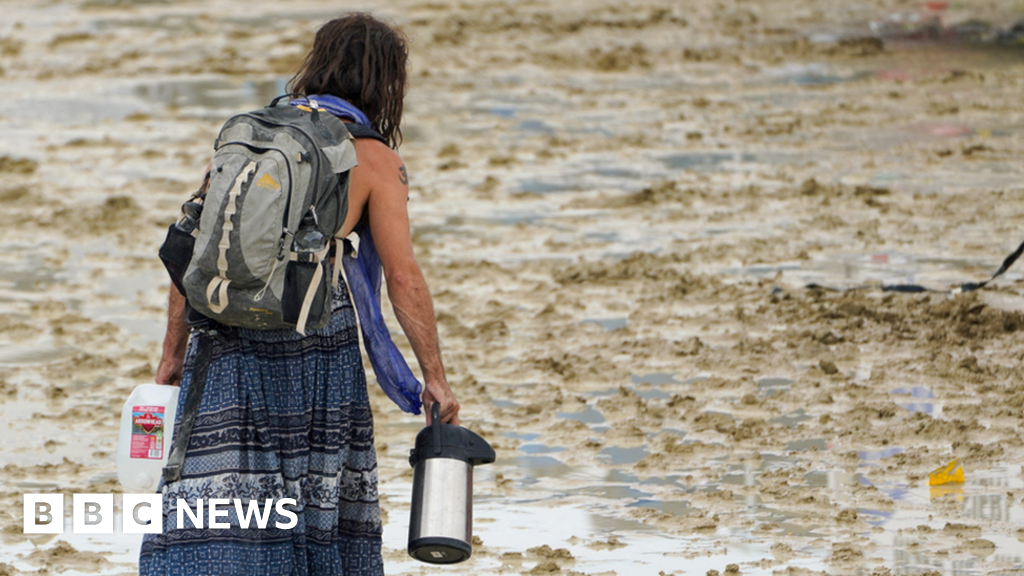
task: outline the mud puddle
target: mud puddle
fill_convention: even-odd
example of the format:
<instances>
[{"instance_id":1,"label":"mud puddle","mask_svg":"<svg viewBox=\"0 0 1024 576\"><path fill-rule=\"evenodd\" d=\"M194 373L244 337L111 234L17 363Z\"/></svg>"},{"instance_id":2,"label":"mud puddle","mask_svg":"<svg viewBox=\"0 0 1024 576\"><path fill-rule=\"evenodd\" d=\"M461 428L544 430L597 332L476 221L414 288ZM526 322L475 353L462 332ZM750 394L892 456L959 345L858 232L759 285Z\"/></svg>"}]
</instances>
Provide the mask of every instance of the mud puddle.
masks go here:
<instances>
[{"instance_id":1,"label":"mud puddle","mask_svg":"<svg viewBox=\"0 0 1024 576\"><path fill-rule=\"evenodd\" d=\"M59 304L71 312L102 322L108 322L149 341L159 341L163 338L164 326L143 313L163 304L163 299L155 289L166 278L166 273L153 262L146 262L145 267L132 267L136 258L132 251L113 249L105 243L84 240L76 245L63 248L42 245L27 249L12 247L6 252L6 263L0 274L0 298L5 298L12 303L36 302L36 306L51 306ZM1 352L0 357L12 361L19 357L15 347Z\"/></svg>"},{"instance_id":2,"label":"mud puddle","mask_svg":"<svg viewBox=\"0 0 1024 576\"><path fill-rule=\"evenodd\" d=\"M286 93L287 78L278 78L258 80L241 79L233 81L218 77L201 78L141 84L133 89L134 95L149 105L155 104L176 109L177 113L188 117L219 119L232 112L241 109L254 109L265 106L278 96Z\"/></svg>"},{"instance_id":3,"label":"mud puddle","mask_svg":"<svg viewBox=\"0 0 1024 576\"><path fill-rule=\"evenodd\" d=\"M606 477L616 483L588 485L565 492L556 492L555 500L590 510L594 505L570 504L573 494L593 495L603 500L619 501L619 506L610 509L598 504L603 524L631 509L651 509L680 520L702 512L690 503L694 494L719 494L728 487L765 487L761 475L800 474L800 482L789 482L792 489L814 499L818 490L825 489L840 506L850 506L847 516L876 530L865 533L880 548L872 553L873 561L915 570L927 566L978 575L1002 564L1020 562L1019 541L985 529L934 520L935 509L949 503L965 518L1000 523L1020 522L1024 509L1006 494L1024 486L1019 466L969 471L967 484L931 488L925 483L877 483L868 477L880 463L904 452L904 448L895 448L858 454L862 471L852 473L842 469L805 471L818 457L804 458L794 446L787 446L788 457L762 452L755 460L730 464L718 482L688 488L679 479L653 478L638 484L638 478L617 472ZM817 544L831 532L826 521L808 524L802 512L770 504L758 496L727 492L727 497L744 506L731 513L754 524L754 531L734 530L709 535L708 543L729 549L723 556L731 560L743 557L742 542L764 528L787 536L789 549L802 551L801 565L821 567L837 563L837 546L822 548ZM586 482L589 473L560 463L557 453L540 459L518 458L515 466L533 478L551 477L566 482ZM632 464L647 453L644 448L622 449L605 447L599 453L609 465L620 467ZM907 508L876 508L855 504L854 494L865 489L876 490ZM923 545L930 536L959 538L956 551L970 551L969 559L950 560L948 550ZM892 392L913 397L928 397L932 392L920 387ZM651 487L671 488L672 499L657 498ZM860 558L868 553L860 545L851 545L849 553ZM832 449L825 441L810 440L821 444L809 449L816 452ZM542 484L531 482L521 485L526 490L540 489ZM696 539L687 550L698 550L701 539Z\"/></svg>"},{"instance_id":4,"label":"mud puddle","mask_svg":"<svg viewBox=\"0 0 1024 576\"><path fill-rule=\"evenodd\" d=\"M753 564L768 554L767 545L748 541L726 547L696 540L686 543L682 552L678 540L652 532L642 524L603 513L600 503L553 507L542 502L526 501L510 507L499 502L483 500L476 503L474 511L476 521L474 534L481 541L474 551L474 562L483 570L501 572L510 570L528 572L547 562L566 570L626 574L637 570L672 573L681 569L722 570L730 563ZM439 568L431 568L401 557L406 543L404 534L386 531L384 544L396 570L413 574L441 572ZM678 515L686 514L686 504L661 502L639 499L634 505ZM406 513L411 486L395 485L388 488L388 500L397 505L398 513ZM601 498L623 495L613 489L583 490ZM771 574L770 570L752 568L751 574ZM806 566L815 565L810 562L801 562ZM502 550L524 551L508 553Z\"/></svg>"},{"instance_id":5,"label":"mud puddle","mask_svg":"<svg viewBox=\"0 0 1024 576\"><path fill-rule=\"evenodd\" d=\"M925 254L885 253L836 255L828 261L770 267L763 266L751 267L735 272L768 279L782 272L790 282L805 284L815 284L840 288L850 288L885 285L920 285L937 291L948 290L967 282L983 279L990 268L993 273L998 264L993 261L961 258L940 258ZM1012 280L1021 276L1020 272L1011 271L1008 279Z\"/></svg>"},{"instance_id":6,"label":"mud puddle","mask_svg":"<svg viewBox=\"0 0 1024 576\"><path fill-rule=\"evenodd\" d=\"M894 512L866 511L872 519L871 524L885 530L872 532L871 539L881 546L879 550L886 561L906 570L927 568L966 574L984 573L994 567L1019 564L1024 558L1019 539L999 533L999 526L1018 525L1024 518L1024 507L1009 501L1004 489L1018 487L1022 484L1018 466L972 471L965 484L933 487L921 486L908 490L905 499L920 504L926 502L929 506L919 511L902 510ZM929 508L944 505L958 509L968 523L947 523L940 525L932 519ZM949 539L953 541L953 552L967 553L956 560L949 558L951 550L942 548ZM982 524L971 524L971 520Z\"/></svg>"}]
</instances>

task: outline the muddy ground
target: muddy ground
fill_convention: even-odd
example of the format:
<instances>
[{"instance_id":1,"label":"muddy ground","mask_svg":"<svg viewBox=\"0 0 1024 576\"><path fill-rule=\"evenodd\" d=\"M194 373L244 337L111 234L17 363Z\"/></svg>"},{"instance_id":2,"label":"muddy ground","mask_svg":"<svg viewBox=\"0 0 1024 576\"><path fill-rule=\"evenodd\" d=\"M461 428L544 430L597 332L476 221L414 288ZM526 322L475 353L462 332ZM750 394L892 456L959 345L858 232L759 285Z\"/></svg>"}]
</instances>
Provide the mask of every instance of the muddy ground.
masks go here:
<instances>
[{"instance_id":1,"label":"muddy ground","mask_svg":"<svg viewBox=\"0 0 1024 576\"><path fill-rule=\"evenodd\" d=\"M411 477L405 457L421 420L401 413L373 386L389 573L570 574L1024 574L1024 375L1018 343L1024 331L1024 285L1014 269L981 293L950 294L950 287L987 278L1024 236L1024 191L1019 164L1024 140L1024 47L992 39L1024 15L1024 7L1003 2L957 3L938 11L908 1L764 1L397 1L384 8L352 2L174 1L4 2L0 37L0 573L131 574L135 569L132 537L24 536L20 508L23 492L119 492L113 465L121 404L134 385L153 380L168 285L155 253L166 226L197 183L219 123L280 93L318 24L348 8L374 10L404 27L414 41L403 153L412 178L411 211L417 252L434 294L446 363L468 425L494 442L499 462L477 471L475 559L463 567L444 569L415 564L403 553ZM964 464L966 483L929 488L928 473L957 457ZM975 19L993 27L968 39L950 27ZM894 284L924 285L928 292L885 292ZM920 21L948 27L929 40Z\"/></svg>"}]
</instances>

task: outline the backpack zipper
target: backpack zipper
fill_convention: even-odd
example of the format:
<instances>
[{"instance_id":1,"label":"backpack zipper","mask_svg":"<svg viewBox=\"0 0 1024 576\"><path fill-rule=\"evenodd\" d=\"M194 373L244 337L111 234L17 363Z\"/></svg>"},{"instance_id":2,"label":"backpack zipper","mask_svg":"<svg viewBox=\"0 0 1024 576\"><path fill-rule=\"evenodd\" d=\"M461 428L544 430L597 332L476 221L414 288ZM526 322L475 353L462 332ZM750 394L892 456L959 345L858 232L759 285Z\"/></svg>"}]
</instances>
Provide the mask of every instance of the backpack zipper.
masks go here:
<instances>
[{"instance_id":1,"label":"backpack zipper","mask_svg":"<svg viewBox=\"0 0 1024 576\"><path fill-rule=\"evenodd\" d=\"M235 116L251 119L264 125L290 129L302 135L318 153L313 155L316 157L316 165L313 174L313 191L319 192L320 181L321 158L322 154L321 147L312 136L300 127L290 124L277 123L248 113ZM311 205L315 205L319 198L314 197Z\"/></svg>"}]
</instances>

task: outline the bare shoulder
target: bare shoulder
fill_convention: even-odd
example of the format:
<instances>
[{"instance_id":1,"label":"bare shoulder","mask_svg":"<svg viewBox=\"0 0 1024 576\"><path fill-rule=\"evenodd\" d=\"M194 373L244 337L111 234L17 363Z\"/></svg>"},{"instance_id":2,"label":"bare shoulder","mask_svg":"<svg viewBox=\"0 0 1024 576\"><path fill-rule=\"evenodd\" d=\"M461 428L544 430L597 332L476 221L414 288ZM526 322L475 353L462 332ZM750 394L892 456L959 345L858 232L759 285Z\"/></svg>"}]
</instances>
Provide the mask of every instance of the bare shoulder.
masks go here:
<instances>
[{"instance_id":1,"label":"bare shoulder","mask_svg":"<svg viewBox=\"0 0 1024 576\"><path fill-rule=\"evenodd\" d=\"M366 138L355 140L358 162L363 166L375 171L378 169L396 168L403 165L403 161L397 152L383 143L374 139Z\"/></svg>"},{"instance_id":2,"label":"bare shoulder","mask_svg":"<svg viewBox=\"0 0 1024 576\"><path fill-rule=\"evenodd\" d=\"M359 164L357 168L357 179L361 176L366 177L372 183L372 187L377 188L384 184L386 188L391 188L390 184L407 189L409 183L407 170L402 159L396 151L379 141L372 139L356 139L356 146L357 157Z\"/></svg>"}]
</instances>

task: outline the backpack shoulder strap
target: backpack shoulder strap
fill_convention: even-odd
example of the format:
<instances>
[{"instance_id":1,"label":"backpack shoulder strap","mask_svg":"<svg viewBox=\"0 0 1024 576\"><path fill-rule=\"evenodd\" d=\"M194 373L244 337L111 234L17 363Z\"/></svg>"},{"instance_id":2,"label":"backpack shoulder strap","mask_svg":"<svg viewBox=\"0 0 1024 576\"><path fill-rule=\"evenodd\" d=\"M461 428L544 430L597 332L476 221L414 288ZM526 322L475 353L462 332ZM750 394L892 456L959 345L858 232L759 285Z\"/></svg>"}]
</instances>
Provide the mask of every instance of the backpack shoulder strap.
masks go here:
<instances>
[{"instance_id":1,"label":"backpack shoulder strap","mask_svg":"<svg viewBox=\"0 0 1024 576\"><path fill-rule=\"evenodd\" d=\"M354 139L374 139L390 146L386 139L378 132L372 128L358 123L346 123L345 126Z\"/></svg>"},{"instance_id":2,"label":"backpack shoulder strap","mask_svg":"<svg viewBox=\"0 0 1024 576\"><path fill-rule=\"evenodd\" d=\"M374 139L388 146L391 146L384 137L373 128L357 123L346 123L345 125L352 137L358 139ZM364 209L363 213L355 228L357 230L368 225L368 212Z\"/></svg>"},{"instance_id":3,"label":"backpack shoulder strap","mask_svg":"<svg viewBox=\"0 0 1024 576\"><path fill-rule=\"evenodd\" d=\"M348 130L350 135L356 139L374 139L390 147L389 143L381 134L371 127L356 123L345 123L345 126ZM369 225L368 212L364 209L359 221L356 225L354 232Z\"/></svg>"}]
</instances>

